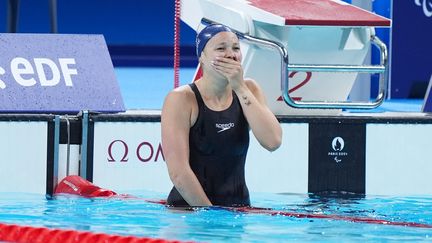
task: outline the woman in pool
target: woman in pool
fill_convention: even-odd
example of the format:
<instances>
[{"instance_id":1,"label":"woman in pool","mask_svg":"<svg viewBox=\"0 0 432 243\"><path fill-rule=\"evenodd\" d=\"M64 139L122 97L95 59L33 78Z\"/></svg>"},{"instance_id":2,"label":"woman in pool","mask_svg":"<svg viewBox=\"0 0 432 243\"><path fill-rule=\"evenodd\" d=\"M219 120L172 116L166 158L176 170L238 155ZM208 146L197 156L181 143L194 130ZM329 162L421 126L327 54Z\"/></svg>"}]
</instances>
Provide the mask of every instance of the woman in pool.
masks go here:
<instances>
[{"instance_id":1,"label":"woman in pool","mask_svg":"<svg viewBox=\"0 0 432 243\"><path fill-rule=\"evenodd\" d=\"M169 175L174 185L167 199L167 204L173 206L246 206L250 205L249 193L246 185L244 173L246 156L249 144L249 130L251 130L261 145L269 151L274 151L280 146L282 138L282 129L276 118L266 105L265 98L261 89L253 79L244 79L241 63L242 56L238 37L231 29L222 25L209 25L198 34L196 40L196 48L203 74L201 78L191 84L182 86L170 92L165 99L161 117L163 151L166 159Z\"/></svg>"}]
</instances>

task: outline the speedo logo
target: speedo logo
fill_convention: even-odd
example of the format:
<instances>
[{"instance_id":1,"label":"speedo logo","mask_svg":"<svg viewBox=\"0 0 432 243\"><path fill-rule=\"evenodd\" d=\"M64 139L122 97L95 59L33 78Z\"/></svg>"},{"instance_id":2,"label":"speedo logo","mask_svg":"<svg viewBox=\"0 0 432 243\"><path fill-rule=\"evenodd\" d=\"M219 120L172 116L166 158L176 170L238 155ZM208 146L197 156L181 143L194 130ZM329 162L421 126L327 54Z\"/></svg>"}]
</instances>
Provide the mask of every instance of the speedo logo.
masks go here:
<instances>
[{"instance_id":1,"label":"speedo logo","mask_svg":"<svg viewBox=\"0 0 432 243\"><path fill-rule=\"evenodd\" d=\"M236 125L233 123L229 123L221 124L217 123L215 124L217 129L218 129L220 130L216 132L219 133L220 133L224 131L228 130L234 127Z\"/></svg>"}]
</instances>

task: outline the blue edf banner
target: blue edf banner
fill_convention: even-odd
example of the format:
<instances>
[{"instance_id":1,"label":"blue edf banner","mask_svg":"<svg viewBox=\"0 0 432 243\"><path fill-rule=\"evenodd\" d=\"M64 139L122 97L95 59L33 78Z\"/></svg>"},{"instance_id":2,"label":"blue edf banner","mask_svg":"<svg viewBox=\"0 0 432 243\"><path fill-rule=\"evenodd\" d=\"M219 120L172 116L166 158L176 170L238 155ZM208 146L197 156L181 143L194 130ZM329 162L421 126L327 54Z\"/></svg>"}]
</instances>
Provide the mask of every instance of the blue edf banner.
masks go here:
<instances>
[{"instance_id":1,"label":"blue edf banner","mask_svg":"<svg viewBox=\"0 0 432 243\"><path fill-rule=\"evenodd\" d=\"M432 0L399 0L393 2L392 34L391 71L391 98L423 98L427 86L432 73Z\"/></svg>"},{"instance_id":2,"label":"blue edf banner","mask_svg":"<svg viewBox=\"0 0 432 243\"><path fill-rule=\"evenodd\" d=\"M432 91L431 93L432 87L432 74L431 76L428 87L426 93L422 109L423 112L427 112L432 113Z\"/></svg>"},{"instance_id":3,"label":"blue edf banner","mask_svg":"<svg viewBox=\"0 0 432 243\"><path fill-rule=\"evenodd\" d=\"M119 86L116 79L112 62L104 39L102 35L77 35L55 34L0 34L0 94L0 112L72 113L77 113L82 110L86 110L102 112L120 112L125 110Z\"/></svg>"}]
</instances>

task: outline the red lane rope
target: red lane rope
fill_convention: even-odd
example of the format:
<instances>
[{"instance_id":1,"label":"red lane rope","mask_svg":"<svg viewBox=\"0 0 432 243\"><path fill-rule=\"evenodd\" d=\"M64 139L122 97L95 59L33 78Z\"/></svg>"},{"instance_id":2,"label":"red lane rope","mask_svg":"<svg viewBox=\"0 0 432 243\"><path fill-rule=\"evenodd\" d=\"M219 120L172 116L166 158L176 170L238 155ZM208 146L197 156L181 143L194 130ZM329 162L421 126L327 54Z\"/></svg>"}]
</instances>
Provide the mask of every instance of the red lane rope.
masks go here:
<instances>
[{"instance_id":1,"label":"red lane rope","mask_svg":"<svg viewBox=\"0 0 432 243\"><path fill-rule=\"evenodd\" d=\"M411 227L420 228L432 228L432 224L425 224L413 222L393 221L386 220L367 217L358 217L348 216L329 214L323 214L301 213L284 211L276 210L271 208L249 207L218 207L229 211L236 212L256 214L262 214L274 216L284 216L296 218L302 218L325 219L347 221L357 223L379 224L386 225L390 225ZM145 200L148 202L157 204L166 205L166 200Z\"/></svg>"},{"instance_id":2,"label":"red lane rope","mask_svg":"<svg viewBox=\"0 0 432 243\"><path fill-rule=\"evenodd\" d=\"M325 219L346 221L358 223L378 224L387 225L404 226L408 227L423 228L432 228L432 224L425 224L413 222L408 222L392 221L381 219L372 218L366 217L358 217L337 215L321 214L300 213L294 212L281 211L272 209L251 207L242 207L238 208L227 208L228 210L236 212L250 213L257 214L265 214L273 216L277 216L278 215L290 217L301 218L306 218Z\"/></svg>"},{"instance_id":3,"label":"red lane rope","mask_svg":"<svg viewBox=\"0 0 432 243\"><path fill-rule=\"evenodd\" d=\"M425 224L413 222L393 221L367 217L363 217L347 216L331 214L323 214L303 213L284 211L276 210L271 208L251 207L217 207L217 208L235 212L258 214L264 214L274 216L280 215L283 216L298 218L324 219L345 221L357 223L379 224L420 228L427 228L432 229L432 224ZM77 195L85 197L109 197L145 200L146 202L164 205L166 205L166 200L150 200L134 197L130 195L121 195L109 190L101 188L78 176L73 175L65 178L60 182L56 189L55 193L63 193Z\"/></svg>"},{"instance_id":4,"label":"red lane rope","mask_svg":"<svg viewBox=\"0 0 432 243\"><path fill-rule=\"evenodd\" d=\"M175 0L174 24L174 88L180 87L179 86L179 77L180 57L180 26L181 4L181 0Z\"/></svg>"},{"instance_id":5,"label":"red lane rope","mask_svg":"<svg viewBox=\"0 0 432 243\"><path fill-rule=\"evenodd\" d=\"M144 243L179 243L182 241L152 238L129 236L112 235L103 233L97 233L82 231L59 229L51 229L43 227L22 226L18 225L0 223L0 241L5 242L28 243L62 243L66 242L71 243Z\"/></svg>"},{"instance_id":6,"label":"red lane rope","mask_svg":"<svg viewBox=\"0 0 432 243\"><path fill-rule=\"evenodd\" d=\"M97 233L82 231L59 229L52 229L44 227L23 226L11 224L6 224L0 223L0 242L35 243L62 243L66 242L71 243L92 243L96 242L111 243L142 243L146 242L153 243L176 243L181 242L176 240L157 239L153 238L129 236L112 235L103 233ZM115 192L101 188L78 176L73 175L65 178L57 185L55 192L56 194L61 193L77 195L84 197L110 197L133 198L132 196L124 195L118 195Z\"/></svg>"}]
</instances>

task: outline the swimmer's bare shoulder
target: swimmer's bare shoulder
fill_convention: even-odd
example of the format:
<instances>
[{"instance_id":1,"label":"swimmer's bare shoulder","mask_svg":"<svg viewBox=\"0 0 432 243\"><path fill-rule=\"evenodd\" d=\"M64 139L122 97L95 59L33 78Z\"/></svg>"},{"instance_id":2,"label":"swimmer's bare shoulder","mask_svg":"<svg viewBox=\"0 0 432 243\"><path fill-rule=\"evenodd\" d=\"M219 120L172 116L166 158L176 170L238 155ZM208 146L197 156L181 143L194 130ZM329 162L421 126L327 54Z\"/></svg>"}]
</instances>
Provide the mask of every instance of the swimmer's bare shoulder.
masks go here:
<instances>
[{"instance_id":1,"label":"swimmer's bare shoulder","mask_svg":"<svg viewBox=\"0 0 432 243\"><path fill-rule=\"evenodd\" d=\"M165 99L162 111L162 116L169 114L173 115L179 119L186 118L190 121L197 109L197 107L195 95L191 88L187 85L183 85L169 92Z\"/></svg>"}]
</instances>

